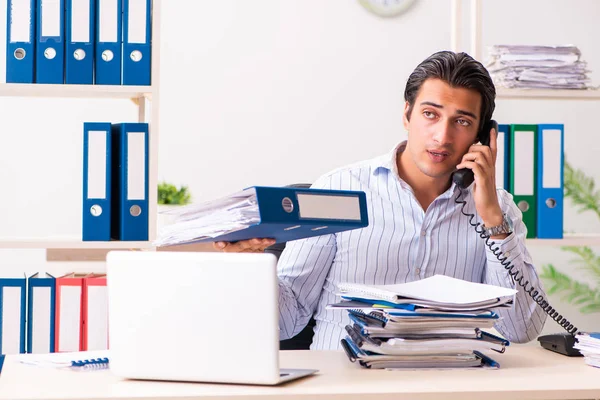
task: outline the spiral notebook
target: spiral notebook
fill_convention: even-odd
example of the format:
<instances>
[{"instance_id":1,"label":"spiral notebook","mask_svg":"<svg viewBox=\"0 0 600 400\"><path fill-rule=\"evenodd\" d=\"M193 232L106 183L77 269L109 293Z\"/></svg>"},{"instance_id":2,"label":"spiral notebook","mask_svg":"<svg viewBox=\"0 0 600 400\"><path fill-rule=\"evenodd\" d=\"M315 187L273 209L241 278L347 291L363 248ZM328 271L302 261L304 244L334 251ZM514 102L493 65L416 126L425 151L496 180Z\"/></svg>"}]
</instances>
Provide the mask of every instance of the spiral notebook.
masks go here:
<instances>
[{"instance_id":1,"label":"spiral notebook","mask_svg":"<svg viewBox=\"0 0 600 400\"><path fill-rule=\"evenodd\" d=\"M109 365L109 351L84 351L82 352L69 352L59 353L37 354L23 354L18 356L18 361L24 364L46 368L66 368L78 370L85 370L106 369Z\"/></svg>"}]
</instances>

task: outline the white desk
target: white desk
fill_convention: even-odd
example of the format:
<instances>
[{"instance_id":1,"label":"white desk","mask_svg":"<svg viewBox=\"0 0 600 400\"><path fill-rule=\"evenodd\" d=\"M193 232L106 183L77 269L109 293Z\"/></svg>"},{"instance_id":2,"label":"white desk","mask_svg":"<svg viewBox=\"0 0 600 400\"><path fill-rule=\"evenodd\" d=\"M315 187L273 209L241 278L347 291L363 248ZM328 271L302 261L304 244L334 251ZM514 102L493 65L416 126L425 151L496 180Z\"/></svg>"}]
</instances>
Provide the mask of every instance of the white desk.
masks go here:
<instances>
[{"instance_id":1,"label":"white desk","mask_svg":"<svg viewBox=\"0 0 600 400\"><path fill-rule=\"evenodd\" d=\"M108 370L83 372L47 369L19 364L8 356L0 377L0 399L24 400L77 399L101 400L128 399L217 399L221 400L250 398L255 399L365 399L474 399L481 400L506 399L600 399L600 370L586 365L581 358L570 358L552 353L539 347L511 345L505 354L499 354L496 358L501 364L500 370L470 370L388 371L364 369L350 362L342 351L334 352L287 351L281 353L282 367L295 368L317 368L321 372L317 375L276 387L167 382L134 381L115 378Z\"/></svg>"}]
</instances>

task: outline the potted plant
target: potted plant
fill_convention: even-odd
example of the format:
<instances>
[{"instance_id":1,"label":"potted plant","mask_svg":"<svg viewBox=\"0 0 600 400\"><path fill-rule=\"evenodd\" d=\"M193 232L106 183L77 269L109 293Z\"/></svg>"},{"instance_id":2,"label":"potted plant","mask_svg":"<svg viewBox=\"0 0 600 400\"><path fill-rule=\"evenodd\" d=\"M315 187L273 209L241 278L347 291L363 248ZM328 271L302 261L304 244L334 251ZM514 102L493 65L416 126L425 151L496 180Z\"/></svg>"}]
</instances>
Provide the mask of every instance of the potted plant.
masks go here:
<instances>
[{"instance_id":1,"label":"potted plant","mask_svg":"<svg viewBox=\"0 0 600 400\"><path fill-rule=\"evenodd\" d=\"M167 211L180 206L189 204L191 201L191 195L187 186L183 185L178 188L174 185L163 181L158 184L158 198L157 196L158 207L157 229L160 231L161 227L168 223L169 219L169 215L164 213Z\"/></svg>"},{"instance_id":2,"label":"potted plant","mask_svg":"<svg viewBox=\"0 0 600 400\"><path fill-rule=\"evenodd\" d=\"M565 301L579 306L579 311L584 314L600 312L600 286L594 289L586 283L580 282L557 270L552 263L543 266L541 277L546 285L548 294L562 293ZM564 177L564 195L572 200L573 204L579 207L578 212L592 211L600 218L600 192L595 189L595 183L593 179L585 175L582 171L573 169L569 164L565 162ZM591 248L587 246L580 247L576 246L564 246L560 249L573 253L577 257L571 260L571 264L587 271L592 281L600 285L600 256L595 255Z\"/></svg>"}]
</instances>

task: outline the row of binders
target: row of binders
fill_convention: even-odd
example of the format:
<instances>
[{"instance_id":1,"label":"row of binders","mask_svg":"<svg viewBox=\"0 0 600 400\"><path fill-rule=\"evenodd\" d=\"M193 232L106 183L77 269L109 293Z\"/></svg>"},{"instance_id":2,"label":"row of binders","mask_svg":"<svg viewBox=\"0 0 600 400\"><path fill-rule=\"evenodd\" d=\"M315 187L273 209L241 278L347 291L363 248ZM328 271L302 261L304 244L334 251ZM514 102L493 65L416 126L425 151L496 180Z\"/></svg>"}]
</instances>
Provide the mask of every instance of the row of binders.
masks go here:
<instances>
[{"instance_id":1,"label":"row of binders","mask_svg":"<svg viewBox=\"0 0 600 400\"><path fill-rule=\"evenodd\" d=\"M112 240L131 241L147 241L149 224L148 180L149 176L149 127L147 123L128 123L112 124L108 122L86 122L83 126L83 184L82 241L107 241Z\"/></svg>"},{"instance_id":2,"label":"row of binders","mask_svg":"<svg viewBox=\"0 0 600 400\"><path fill-rule=\"evenodd\" d=\"M490 356L489 352L502 353L509 344L507 340L482 330L493 326L500 316L492 309L511 306L516 290L464 281L441 275L437 275L421 280L397 285L367 285L351 283L342 283L337 286L343 302L328 305L329 309L346 309L350 320L346 328L347 336L340 341L350 361L359 363L363 367L377 369L400 369L499 368L499 364Z\"/></svg>"},{"instance_id":3,"label":"row of binders","mask_svg":"<svg viewBox=\"0 0 600 400\"><path fill-rule=\"evenodd\" d=\"M108 312L106 274L85 274L71 273L56 278L46 273L38 273L28 277L20 277L0 278L0 354L37 353L70 352L88 350L104 350L108 348Z\"/></svg>"},{"instance_id":4,"label":"row of binders","mask_svg":"<svg viewBox=\"0 0 600 400\"><path fill-rule=\"evenodd\" d=\"M7 0L7 32L6 83L13 83L128 85L151 85L151 0Z\"/></svg>"},{"instance_id":5,"label":"row of binders","mask_svg":"<svg viewBox=\"0 0 600 400\"><path fill-rule=\"evenodd\" d=\"M513 195L514 201L523 214L523 221L527 228L527 238L554 239L563 239L564 211L564 124L499 124L498 129L496 171L496 183L497 187L503 188Z\"/></svg>"}]
</instances>

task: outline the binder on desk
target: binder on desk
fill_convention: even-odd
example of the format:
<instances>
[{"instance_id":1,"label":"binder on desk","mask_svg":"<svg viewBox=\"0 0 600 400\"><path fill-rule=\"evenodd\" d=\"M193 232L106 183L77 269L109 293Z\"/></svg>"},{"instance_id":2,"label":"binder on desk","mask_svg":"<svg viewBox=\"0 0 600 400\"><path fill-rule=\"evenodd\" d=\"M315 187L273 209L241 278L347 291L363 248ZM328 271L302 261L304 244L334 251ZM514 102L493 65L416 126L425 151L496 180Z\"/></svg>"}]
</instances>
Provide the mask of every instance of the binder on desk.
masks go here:
<instances>
[{"instance_id":1,"label":"binder on desk","mask_svg":"<svg viewBox=\"0 0 600 400\"><path fill-rule=\"evenodd\" d=\"M510 188L509 184L510 168L510 125L504 124L499 124L498 126L497 147L496 171L496 187L506 189L508 192Z\"/></svg>"},{"instance_id":2,"label":"binder on desk","mask_svg":"<svg viewBox=\"0 0 600 400\"><path fill-rule=\"evenodd\" d=\"M108 349L108 304L106 280L106 275L102 274L86 276L83 280L82 305L82 351L99 350L104 350Z\"/></svg>"},{"instance_id":3,"label":"binder on desk","mask_svg":"<svg viewBox=\"0 0 600 400\"><path fill-rule=\"evenodd\" d=\"M65 49L64 30L64 0L36 0L37 4L37 32L35 73L36 79L36 83L51 84L64 84L64 53Z\"/></svg>"},{"instance_id":4,"label":"binder on desk","mask_svg":"<svg viewBox=\"0 0 600 400\"><path fill-rule=\"evenodd\" d=\"M8 0L7 7L7 26L6 49L6 83L34 83L35 51L35 30L36 0Z\"/></svg>"},{"instance_id":5,"label":"binder on desk","mask_svg":"<svg viewBox=\"0 0 600 400\"><path fill-rule=\"evenodd\" d=\"M510 179L510 189L515 203L521 211L523 216L523 221L527 229L527 238L533 238L537 237L537 204L536 200L537 186L537 158L538 154L537 145L537 125L510 125L510 146L511 150L510 157L511 172Z\"/></svg>"},{"instance_id":6,"label":"binder on desk","mask_svg":"<svg viewBox=\"0 0 600 400\"><path fill-rule=\"evenodd\" d=\"M537 209L538 213L537 218L537 237L547 239L563 239L563 176L564 125L560 124L540 124L538 127L538 146Z\"/></svg>"},{"instance_id":7,"label":"binder on desk","mask_svg":"<svg viewBox=\"0 0 600 400\"><path fill-rule=\"evenodd\" d=\"M147 123L123 123L112 125L112 210L111 237L116 240L131 241L143 241L148 240L148 195L148 175L149 171L148 152L149 128Z\"/></svg>"},{"instance_id":8,"label":"binder on desk","mask_svg":"<svg viewBox=\"0 0 600 400\"><path fill-rule=\"evenodd\" d=\"M65 83L70 84L93 84L94 49L95 21L95 0L66 0L66 19L65 28L66 32Z\"/></svg>"},{"instance_id":9,"label":"binder on desk","mask_svg":"<svg viewBox=\"0 0 600 400\"><path fill-rule=\"evenodd\" d=\"M27 353L53 353L55 348L55 309L56 285L55 278L49 274L37 273L28 278L27 325Z\"/></svg>"},{"instance_id":10,"label":"binder on desk","mask_svg":"<svg viewBox=\"0 0 600 400\"><path fill-rule=\"evenodd\" d=\"M111 172L112 147L111 123L84 123L83 176L83 199L82 222L82 241L109 241L111 233Z\"/></svg>"},{"instance_id":11,"label":"binder on desk","mask_svg":"<svg viewBox=\"0 0 600 400\"><path fill-rule=\"evenodd\" d=\"M221 199L197 205L187 206L172 212L177 214L176 221L171 225L164 227L154 244L160 246L191 242L204 242L225 241L232 242L254 238L273 238L279 243L298 239L335 233L369 226L365 193L356 191L312 189L302 188L254 186Z\"/></svg>"},{"instance_id":12,"label":"binder on desk","mask_svg":"<svg viewBox=\"0 0 600 400\"><path fill-rule=\"evenodd\" d=\"M82 294L83 286L83 278L89 274L81 274L72 273L56 278L56 300L55 323L55 352L72 352L79 351L81 347Z\"/></svg>"},{"instance_id":13,"label":"binder on desk","mask_svg":"<svg viewBox=\"0 0 600 400\"><path fill-rule=\"evenodd\" d=\"M122 50L122 4L121 0L96 0L96 27L95 73L95 84L106 85L121 85Z\"/></svg>"},{"instance_id":14,"label":"binder on desk","mask_svg":"<svg viewBox=\"0 0 600 400\"><path fill-rule=\"evenodd\" d=\"M0 278L0 354L17 354L25 352L25 323L26 319L25 315L26 297L26 279L24 274L22 277L18 276L5 278Z\"/></svg>"},{"instance_id":15,"label":"binder on desk","mask_svg":"<svg viewBox=\"0 0 600 400\"><path fill-rule=\"evenodd\" d=\"M123 0L123 85L151 85L151 0Z\"/></svg>"}]
</instances>

